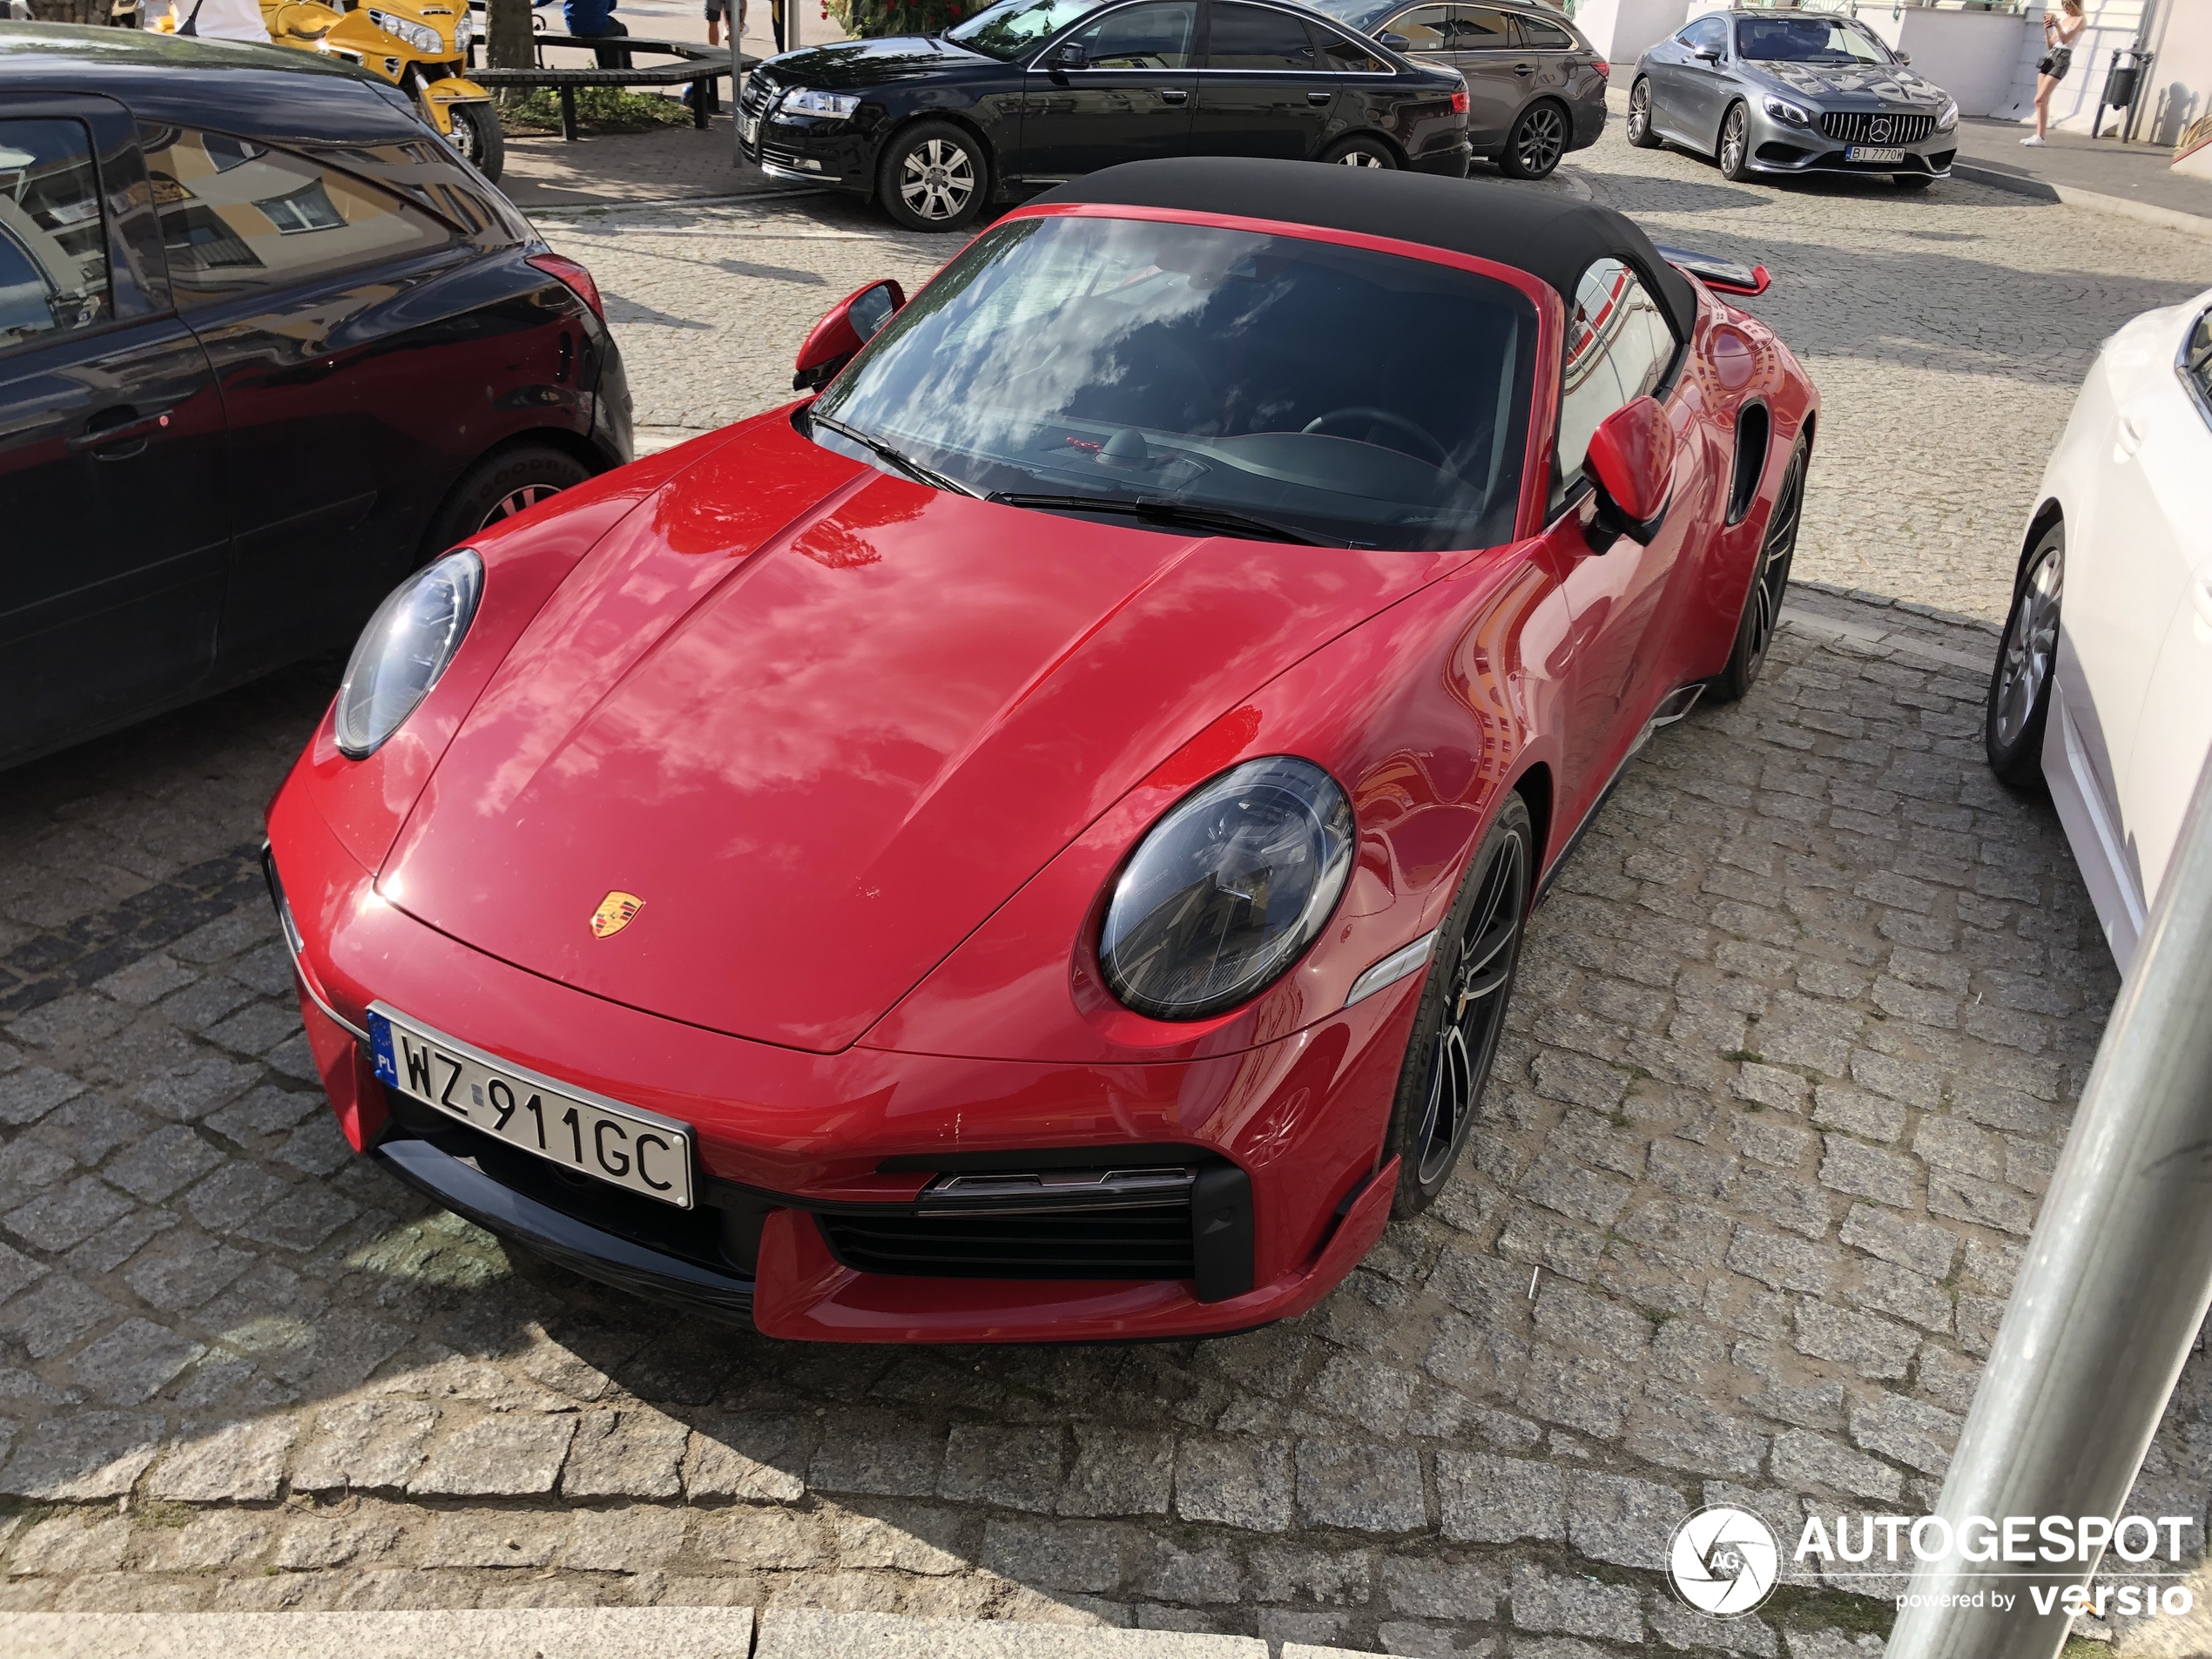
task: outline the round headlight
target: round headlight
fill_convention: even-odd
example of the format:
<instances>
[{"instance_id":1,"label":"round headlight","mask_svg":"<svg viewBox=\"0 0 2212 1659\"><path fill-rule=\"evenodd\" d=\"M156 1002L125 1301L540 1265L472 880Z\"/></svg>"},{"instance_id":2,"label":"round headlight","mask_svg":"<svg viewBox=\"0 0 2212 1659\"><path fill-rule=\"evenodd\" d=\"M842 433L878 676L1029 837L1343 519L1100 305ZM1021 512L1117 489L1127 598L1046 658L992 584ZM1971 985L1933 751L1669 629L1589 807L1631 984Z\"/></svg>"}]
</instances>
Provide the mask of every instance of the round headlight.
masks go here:
<instances>
[{"instance_id":1,"label":"round headlight","mask_svg":"<svg viewBox=\"0 0 2212 1659\"><path fill-rule=\"evenodd\" d=\"M1217 1014L1250 998L1284 974L1324 928L1349 878L1356 847L1353 811L1344 792L1325 769L1298 758L1277 756L1247 761L1198 788L1175 806L1148 833L1116 878L1102 929L1098 956L1107 985L1116 998L1137 1012L1164 1020L1194 1020Z\"/></svg>"},{"instance_id":2,"label":"round headlight","mask_svg":"<svg viewBox=\"0 0 2212 1659\"><path fill-rule=\"evenodd\" d=\"M364 759L381 745L415 709L440 678L464 637L482 593L484 569L478 554L466 547L446 556L403 583L384 601L368 624L352 653L337 697L334 717L335 737L340 751L354 759Z\"/></svg>"}]
</instances>

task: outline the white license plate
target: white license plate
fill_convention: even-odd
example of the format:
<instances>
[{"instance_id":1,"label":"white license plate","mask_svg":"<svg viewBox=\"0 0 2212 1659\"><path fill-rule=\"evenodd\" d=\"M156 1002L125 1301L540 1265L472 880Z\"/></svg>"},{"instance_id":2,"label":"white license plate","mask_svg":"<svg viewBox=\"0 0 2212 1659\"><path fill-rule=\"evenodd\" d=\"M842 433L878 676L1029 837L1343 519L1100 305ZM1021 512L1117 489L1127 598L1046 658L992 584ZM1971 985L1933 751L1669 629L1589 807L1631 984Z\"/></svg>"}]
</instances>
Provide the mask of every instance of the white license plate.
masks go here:
<instances>
[{"instance_id":1,"label":"white license plate","mask_svg":"<svg viewBox=\"0 0 2212 1659\"><path fill-rule=\"evenodd\" d=\"M759 132L759 118L748 116L743 118L741 128L742 143L749 146L756 143Z\"/></svg>"},{"instance_id":2,"label":"white license plate","mask_svg":"<svg viewBox=\"0 0 2212 1659\"><path fill-rule=\"evenodd\" d=\"M649 1197L686 1209L692 1208L691 1139L689 1126L535 1075L410 1021L380 1002L372 1005L368 1016L375 1073L382 1082L422 1104L547 1160Z\"/></svg>"},{"instance_id":3,"label":"white license plate","mask_svg":"<svg viewBox=\"0 0 2212 1659\"><path fill-rule=\"evenodd\" d=\"M1904 160L1905 152L1902 147L1881 147L1853 145L1847 148L1846 158L1851 161L1873 163L1896 163Z\"/></svg>"}]
</instances>

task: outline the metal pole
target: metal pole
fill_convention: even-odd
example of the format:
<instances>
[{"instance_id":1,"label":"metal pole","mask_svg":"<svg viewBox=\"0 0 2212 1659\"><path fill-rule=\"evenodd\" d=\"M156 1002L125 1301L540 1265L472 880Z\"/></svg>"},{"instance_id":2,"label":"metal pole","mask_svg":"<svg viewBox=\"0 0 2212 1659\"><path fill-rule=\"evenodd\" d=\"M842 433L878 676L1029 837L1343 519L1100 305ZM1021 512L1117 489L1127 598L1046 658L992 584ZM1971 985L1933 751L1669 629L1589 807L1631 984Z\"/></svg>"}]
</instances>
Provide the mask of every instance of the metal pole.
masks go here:
<instances>
[{"instance_id":1,"label":"metal pole","mask_svg":"<svg viewBox=\"0 0 2212 1659\"><path fill-rule=\"evenodd\" d=\"M2212 765L2202 773L2134 967L2111 1019L1939 1500L1938 1513L1956 1530L1968 1517L2119 1516L2212 1298L2212 1028L2206 988L2212 984ZM2039 1615L2029 1587L2085 1584L2097 1566L1966 1561L1956 1554L1915 1567L1908 1591L1921 1598L1996 1588L2015 1597L2010 1608L1906 1606L1895 1622L1886 1659L2048 1659L2061 1650L2070 1622L2060 1610Z\"/></svg>"}]
</instances>

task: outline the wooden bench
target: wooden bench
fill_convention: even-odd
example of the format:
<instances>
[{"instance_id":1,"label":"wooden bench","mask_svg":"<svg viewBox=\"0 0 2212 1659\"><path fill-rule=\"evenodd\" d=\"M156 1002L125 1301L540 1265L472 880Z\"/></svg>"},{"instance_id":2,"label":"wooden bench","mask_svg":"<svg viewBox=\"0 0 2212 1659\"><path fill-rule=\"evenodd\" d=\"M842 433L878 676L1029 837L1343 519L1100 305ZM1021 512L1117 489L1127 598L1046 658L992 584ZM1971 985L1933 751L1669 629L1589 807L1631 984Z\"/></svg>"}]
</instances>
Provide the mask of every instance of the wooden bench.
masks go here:
<instances>
[{"instance_id":1,"label":"wooden bench","mask_svg":"<svg viewBox=\"0 0 2212 1659\"><path fill-rule=\"evenodd\" d=\"M486 68L471 70L471 78L489 88L552 87L559 93L563 139L574 142L578 137L574 95L577 87L693 85L700 90L692 101L694 125L704 130L718 104L718 81L725 75L732 78L734 104L738 77L760 61L731 48L710 48L693 43L625 36L583 37L548 32L533 35L535 45L663 54L678 60L671 64L624 69L550 67Z\"/></svg>"}]
</instances>

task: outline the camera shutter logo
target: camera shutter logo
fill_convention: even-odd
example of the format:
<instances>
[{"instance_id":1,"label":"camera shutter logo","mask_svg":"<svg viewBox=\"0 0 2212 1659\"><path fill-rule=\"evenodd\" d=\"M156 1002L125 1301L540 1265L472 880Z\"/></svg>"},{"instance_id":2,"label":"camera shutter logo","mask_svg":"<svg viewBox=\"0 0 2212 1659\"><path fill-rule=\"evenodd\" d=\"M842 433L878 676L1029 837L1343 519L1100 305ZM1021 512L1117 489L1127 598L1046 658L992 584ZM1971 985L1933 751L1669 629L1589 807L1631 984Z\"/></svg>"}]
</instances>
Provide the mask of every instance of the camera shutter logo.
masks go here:
<instances>
[{"instance_id":1,"label":"camera shutter logo","mask_svg":"<svg viewBox=\"0 0 2212 1659\"><path fill-rule=\"evenodd\" d=\"M1688 1606L1715 1617L1726 1618L1747 1614L1762 1604L1780 1578L1781 1552L1773 1532L1759 1516L1740 1509L1715 1504L1697 1511L1687 1518L1676 1531L1669 1549L1669 1573L1675 1591Z\"/></svg>"}]
</instances>

